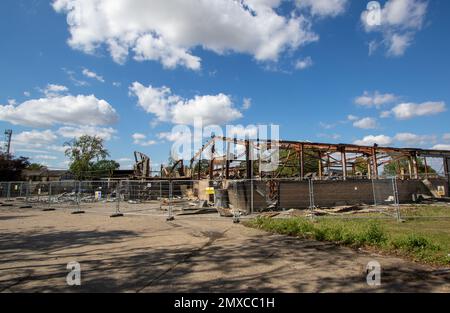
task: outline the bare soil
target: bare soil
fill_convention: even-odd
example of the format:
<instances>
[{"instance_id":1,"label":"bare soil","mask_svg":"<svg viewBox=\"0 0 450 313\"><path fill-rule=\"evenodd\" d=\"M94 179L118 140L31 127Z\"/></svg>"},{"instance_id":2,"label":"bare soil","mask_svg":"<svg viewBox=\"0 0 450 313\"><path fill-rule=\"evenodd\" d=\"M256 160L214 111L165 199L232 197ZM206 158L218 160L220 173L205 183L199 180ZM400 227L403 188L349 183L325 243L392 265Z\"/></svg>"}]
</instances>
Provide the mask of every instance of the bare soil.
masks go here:
<instances>
[{"instance_id":1,"label":"bare soil","mask_svg":"<svg viewBox=\"0 0 450 313\"><path fill-rule=\"evenodd\" d=\"M220 217L216 214L176 216L174 221L166 223L166 213L160 210L159 205L145 204L123 206L124 217L110 218L109 214L114 212L114 204L82 207L86 214L71 215L72 209L56 208L56 211L45 212L36 208L0 207L0 292L7 292L450 292L450 274L446 271L441 271L400 259L309 240L302 240L280 235L274 235L232 223L232 219ZM382 266L381 287L372 287L366 284L366 264L372 260L378 261ZM81 286L68 286L66 282L67 264L72 261L81 263Z\"/></svg>"}]
</instances>

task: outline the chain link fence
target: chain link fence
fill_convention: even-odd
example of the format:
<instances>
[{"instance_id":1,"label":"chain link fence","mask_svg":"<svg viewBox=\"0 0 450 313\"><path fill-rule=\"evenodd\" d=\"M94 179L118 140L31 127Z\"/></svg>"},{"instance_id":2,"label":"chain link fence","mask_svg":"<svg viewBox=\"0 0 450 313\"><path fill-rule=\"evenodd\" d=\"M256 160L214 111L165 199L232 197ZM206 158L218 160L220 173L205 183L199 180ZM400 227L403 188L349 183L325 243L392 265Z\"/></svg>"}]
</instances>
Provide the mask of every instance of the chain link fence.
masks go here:
<instances>
[{"instance_id":1,"label":"chain link fence","mask_svg":"<svg viewBox=\"0 0 450 313\"><path fill-rule=\"evenodd\" d=\"M381 177L377 179L360 176L322 180L313 177L290 179L216 180L124 180L36 182L0 182L0 206L5 207L30 208L47 211L54 210L64 210L74 214L89 213L105 214L116 217L126 215L144 215L164 217L168 219L196 216L219 217L253 216L257 214L270 214L274 212L288 216L299 216L341 218L390 218L399 220L410 218L450 217L449 192L448 179L441 177L414 180L391 177Z\"/></svg>"}]
</instances>

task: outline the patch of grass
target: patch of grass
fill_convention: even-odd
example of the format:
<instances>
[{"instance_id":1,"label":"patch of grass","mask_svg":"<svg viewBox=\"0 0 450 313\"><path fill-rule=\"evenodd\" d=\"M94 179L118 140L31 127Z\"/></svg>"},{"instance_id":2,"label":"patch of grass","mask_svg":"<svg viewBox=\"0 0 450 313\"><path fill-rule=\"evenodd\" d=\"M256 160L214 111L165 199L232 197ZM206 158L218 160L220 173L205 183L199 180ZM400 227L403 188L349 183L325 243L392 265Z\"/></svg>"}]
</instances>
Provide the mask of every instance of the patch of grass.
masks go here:
<instances>
[{"instance_id":1,"label":"patch of grass","mask_svg":"<svg viewBox=\"0 0 450 313\"><path fill-rule=\"evenodd\" d=\"M450 266L450 220L410 220L404 223L398 223L392 220L348 219L322 219L318 218L314 220L298 217L299 218L278 219L259 217L244 223L249 227L253 227L275 233L322 241L327 241L351 247L371 247L381 251L404 256L423 263Z\"/></svg>"},{"instance_id":2,"label":"patch of grass","mask_svg":"<svg viewBox=\"0 0 450 313\"><path fill-rule=\"evenodd\" d=\"M415 251L428 249L437 251L441 250L440 246L432 243L426 238L415 234L412 234L405 237L406 238L397 239L392 241L392 245L396 248L400 248L409 251Z\"/></svg>"}]
</instances>

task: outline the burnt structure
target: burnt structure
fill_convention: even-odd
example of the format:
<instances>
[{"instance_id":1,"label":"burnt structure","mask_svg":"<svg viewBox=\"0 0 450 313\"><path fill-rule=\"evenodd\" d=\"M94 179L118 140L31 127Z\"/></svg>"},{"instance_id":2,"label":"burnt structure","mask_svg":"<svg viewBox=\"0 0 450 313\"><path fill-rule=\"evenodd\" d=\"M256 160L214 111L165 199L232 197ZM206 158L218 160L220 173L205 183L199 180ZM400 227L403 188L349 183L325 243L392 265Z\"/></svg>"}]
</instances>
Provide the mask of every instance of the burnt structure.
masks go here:
<instances>
[{"instance_id":1,"label":"burnt structure","mask_svg":"<svg viewBox=\"0 0 450 313\"><path fill-rule=\"evenodd\" d=\"M289 141L241 140L222 137L213 137L190 159L190 179L209 181L220 181L227 191L231 206L250 212L250 208L257 211L269 208L308 208L311 203L311 192L315 198L315 205L327 207L343 205L368 204L378 204L394 197L396 192L399 202L406 203L423 196L441 198L449 197L449 177L450 151L438 150L355 145L351 144L333 144ZM279 157L277 167L270 171L260 170L263 161L262 150L268 151L278 148ZM428 165L429 158L442 160L442 170L439 174ZM394 191L392 179L383 175L383 169L390 164L391 171L388 175L397 177ZM208 153L208 160L202 160L204 153ZM232 149L238 153L229 153Z\"/></svg>"},{"instance_id":2,"label":"burnt structure","mask_svg":"<svg viewBox=\"0 0 450 313\"><path fill-rule=\"evenodd\" d=\"M292 169L290 176L302 179L314 173L317 180L339 177L344 180L350 177L363 176L369 179L376 179L381 177L380 168L388 164L395 164L397 176L404 179L414 179L434 177L435 173L430 173L427 158L438 158L442 160L444 174L448 179L450 162L450 151L425 149L382 147L377 145L371 146L364 146L349 144L333 144L291 141L249 140L241 140L217 136L212 138L193 157L190 162L191 171L191 177L197 179L208 178L212 180L219 176L228 179L233 178L232 172L239 173L240 178L251 179L257 177L286 178L282 171L287 168ZM272 173L262 173L254 170L254 162L261 162L261 158L257 159L250 157L263 149L278 148L280 152L279 167ZM195 174L193 170L195 162L202 163L202 154L208 150L210 154L208 171L202 171L200 166L196 166L198 170ZM305 160L317 162L315 173L306 172ZM239 155L229 154L230 145L235 145L243 147L243 152ZM226 153L218 155L216 147L218 141L226 144ZM422 164L423 174L419 169L419 164ZM236 170L236 163L240 164ZM365 171L360 171L363 166Z\"/></svg>"},{"instance_id":3,"label":"burnt structure","mask_svg":"<svg viewBox=\"0 0 450 313\"><path fill-rule=\"evenodd\" d=\"M145 179L150 177L151 175L150 158L146 155L140 152L135 151L134 154L135 159L134 172L134 177L136 178Z\"/></svg>"}]
</instances>

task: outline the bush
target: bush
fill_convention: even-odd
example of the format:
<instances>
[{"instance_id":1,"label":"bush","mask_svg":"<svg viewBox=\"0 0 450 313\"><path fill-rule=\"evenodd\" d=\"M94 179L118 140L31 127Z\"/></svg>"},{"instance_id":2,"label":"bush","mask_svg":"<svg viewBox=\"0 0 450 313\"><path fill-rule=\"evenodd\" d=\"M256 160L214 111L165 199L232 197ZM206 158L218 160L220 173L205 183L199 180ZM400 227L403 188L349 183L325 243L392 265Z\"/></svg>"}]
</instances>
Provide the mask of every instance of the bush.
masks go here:
<instances>
[{"instance_id":1,"label":"bush","mask_svg":"<svg viewBox=\"0 0 450 313\"><path fill-rule=\"evenodd\" d=\"M362 239L362 243L366 243L372 245L379 245L385 243L387 240L387 236L382 228L379 224L375 223L371 223L368 228L363 234Z\"/></svg>"},{"instance_id":2,"label":"bush","mask_svg":"<svg viewBox=\"0 0 450 313\"><path fill-rule=\"evenodd\" d=\"M265 230L270 232L311 239L319 241L327 241L353 247L368 246L376 247L383 250L400 253L419 261L436 264L450 264L450 258L441 246L424 236L413 234L401 237L391 233L378 221L318 219L313 222L309 219L304 218L276 219L259 217L246 223L246 225Z\"/></svg>"},{"instance_id":3,"label":"bush","mask_svg":"<svg viewBox=\"0 0 450 313\"><path fill-rule=\"evenodd\" d=\"M392 246L393 244L394 248L398 248L412 252L422 250L432 250L436 251L441 250L439 246L430 242L427 238L415 234L411 234L406 237L407 238L400 239L393 241Z\"/></svg>"}]
</instances>

